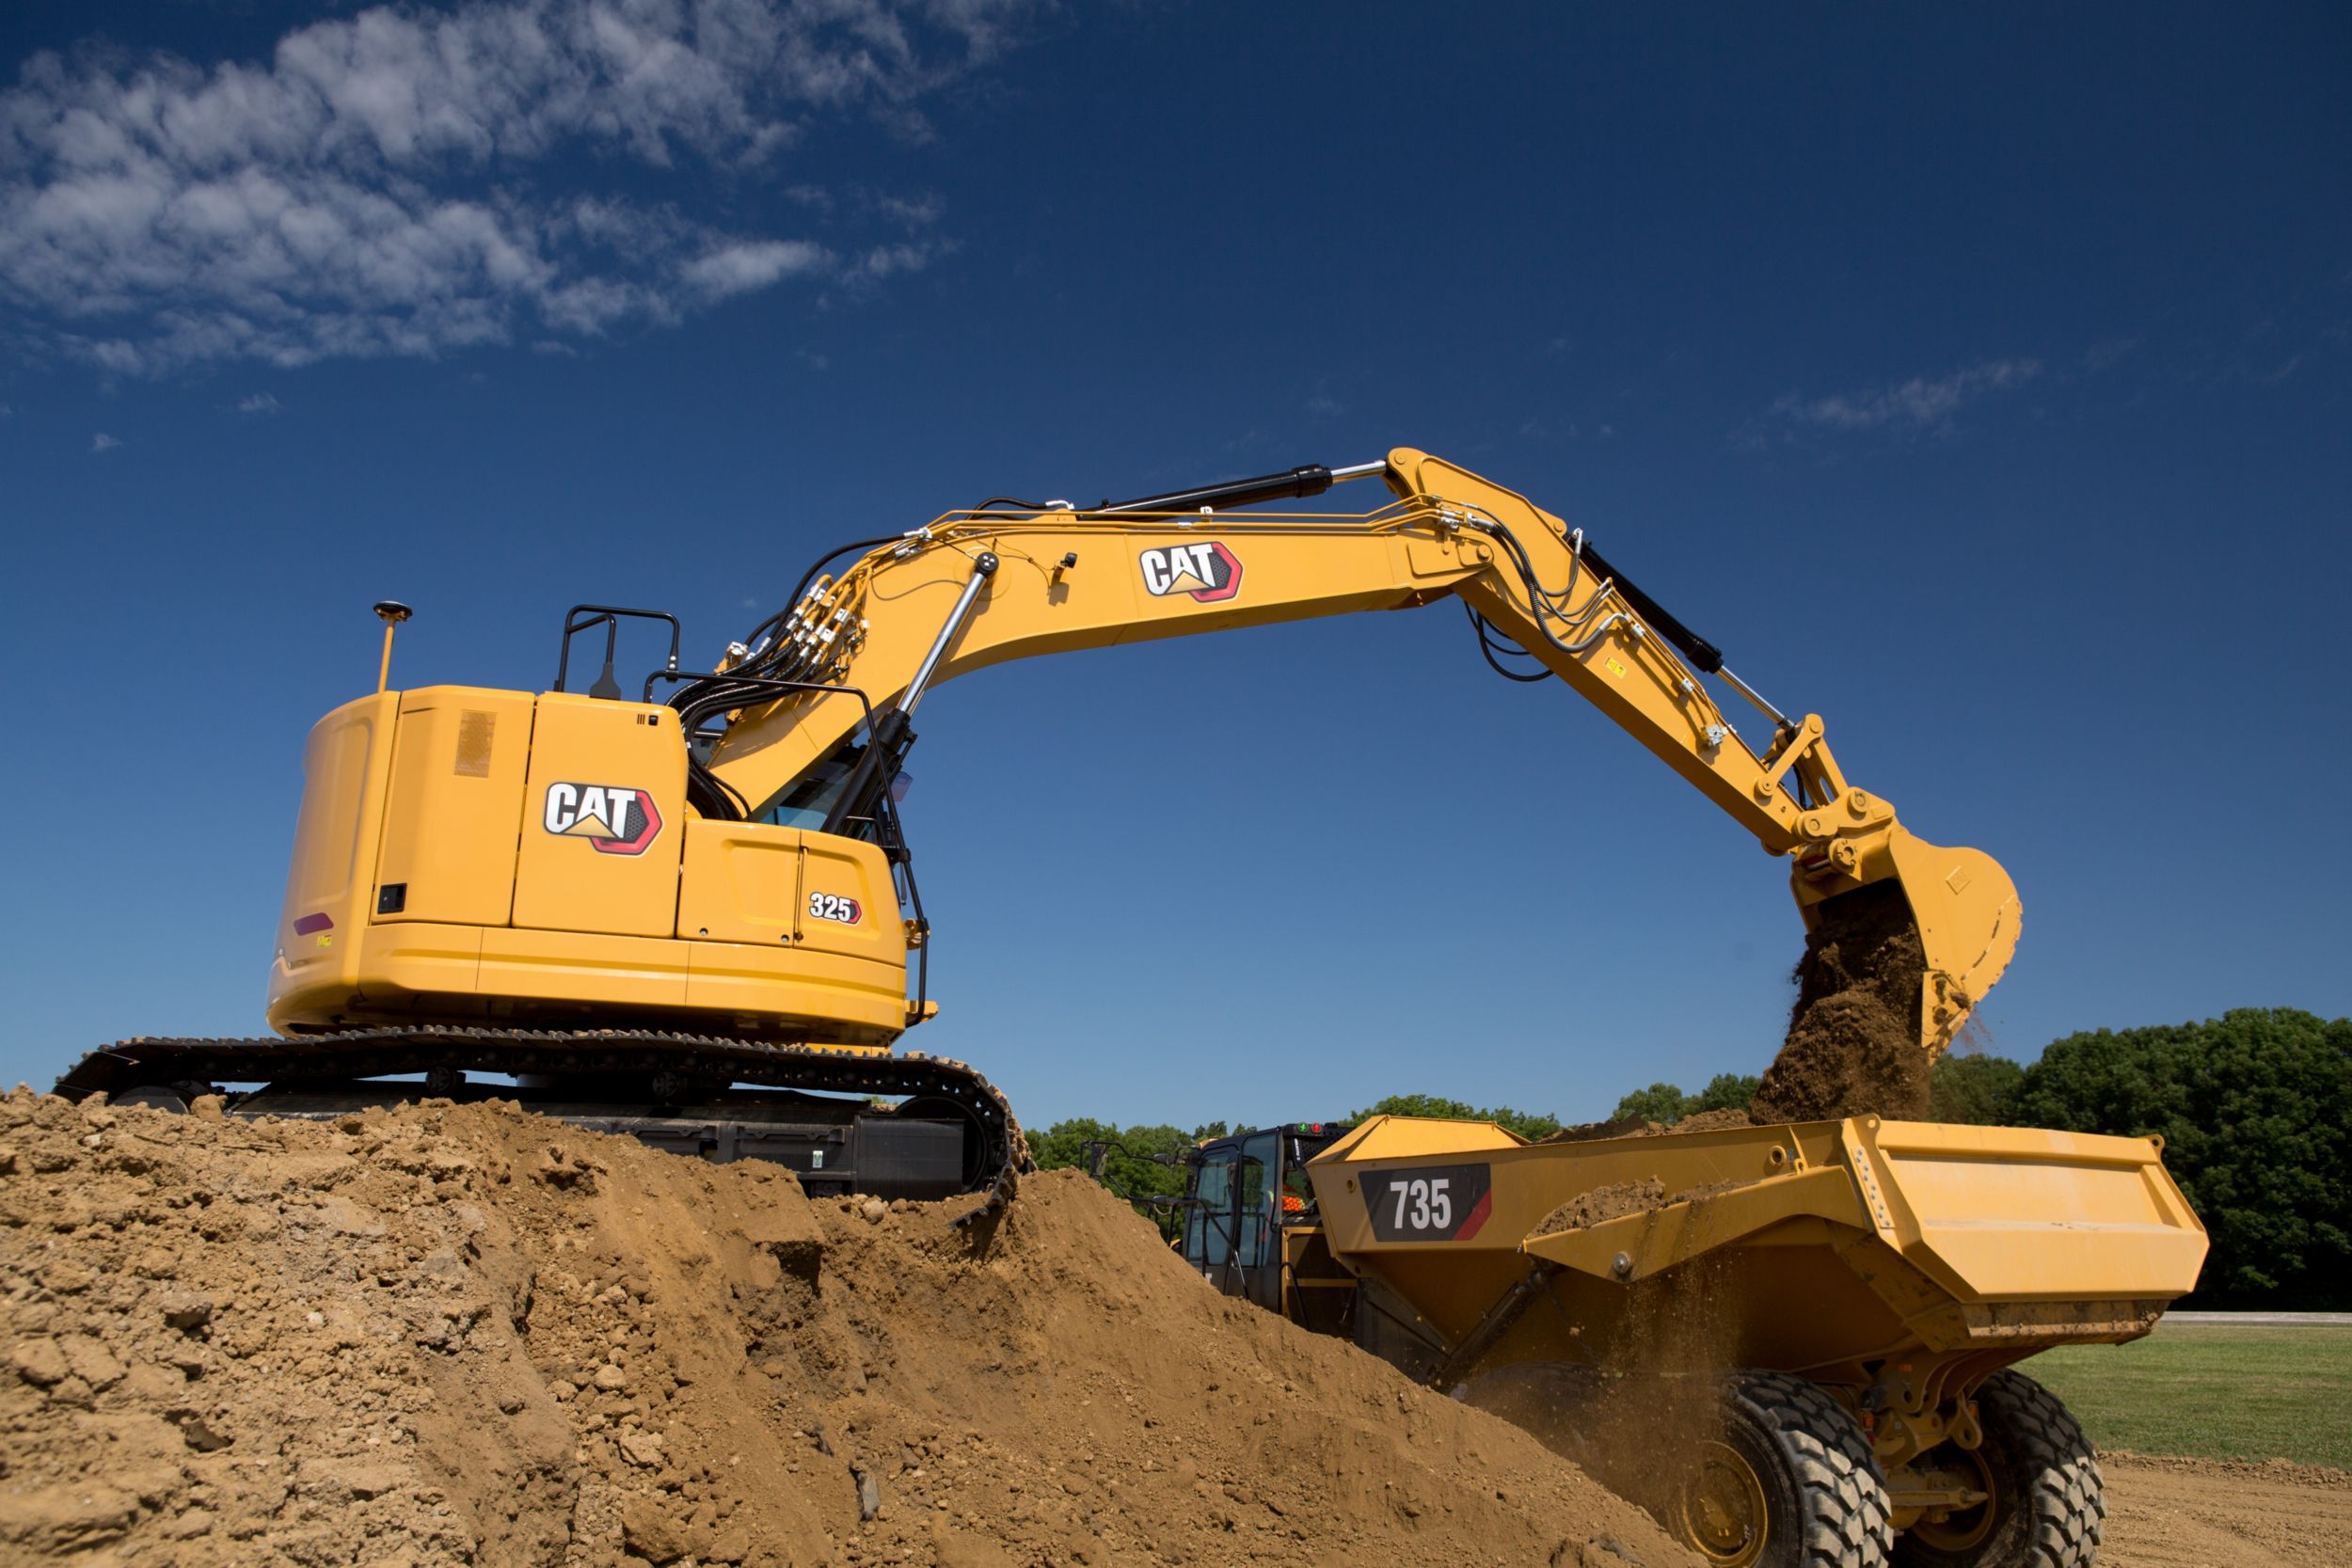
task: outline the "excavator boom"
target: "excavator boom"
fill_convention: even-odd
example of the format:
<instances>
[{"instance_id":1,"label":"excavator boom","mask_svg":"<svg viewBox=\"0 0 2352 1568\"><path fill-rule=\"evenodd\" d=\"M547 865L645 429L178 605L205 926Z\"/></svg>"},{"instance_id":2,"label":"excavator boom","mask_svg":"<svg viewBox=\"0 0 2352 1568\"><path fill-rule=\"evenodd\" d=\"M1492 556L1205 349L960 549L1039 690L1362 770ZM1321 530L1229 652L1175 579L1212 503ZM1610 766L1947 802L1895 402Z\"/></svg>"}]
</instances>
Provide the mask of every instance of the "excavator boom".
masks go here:
<instances>
[{"instance_id":1,"label":"excavator boom","mask_svg":"<svg viewBox=\"0 0 2352 1568\"><path fill-rule=\"evenodd\" d=\"M1016 657L1457 598L1478 618L1483 644L1498 636L1578 692L1748 830L1769 852L1789 859L1792 891L1809 927L1825 901L1882 881L1899 885L1916 924L1925 965L1915 1025L1923 1048L1940 1053L2008 963L2017 938L2019 904L2009 876L1980 850L1940 848L1908 832L1887 801L1847 783L1817 716L1783 717L1724 666L1722 656L1608 562L1579 531L1516 493L1421 451L1397 449L1383 463L1292 472L1084 511L1064 504L951 513L904 536L876 544L834 577L816 578L693 698L703 704L724 699L728 678L788 678L827 688L769 696L750 686L703 767L714 809L833 828L856 816L888 774L853 738L869 732L866 710L907 715L929 688L972 669ZM1230 510L1377 475L1391 493L1390 504L1357 515ZM1758 708L1762 739L1751 745L1703 682L1714 674ZM861 791L844 752L854 746L866 766Z\"/></svg>"}]
</instances>

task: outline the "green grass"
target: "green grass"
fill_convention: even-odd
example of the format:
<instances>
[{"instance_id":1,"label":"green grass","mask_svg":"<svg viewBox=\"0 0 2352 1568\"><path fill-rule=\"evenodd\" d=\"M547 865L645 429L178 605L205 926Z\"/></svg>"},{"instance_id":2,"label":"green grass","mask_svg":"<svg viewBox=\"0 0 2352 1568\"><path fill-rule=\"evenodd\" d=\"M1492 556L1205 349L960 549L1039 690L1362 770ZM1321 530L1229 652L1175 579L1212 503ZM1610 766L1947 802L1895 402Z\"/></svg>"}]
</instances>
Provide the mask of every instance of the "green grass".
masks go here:
<instances>
[{"instance_id":1,"label":"green grass","mask_svg":"<svg viewBox=\"0 0 2352 1568\"><path fill-rule=\"evenodd\" d=\"M2096 1444L2149 1453L2249 1459L2279 1458L2352 1469L2352 1328L2258 1328L2161 1324L2152 1337L2127 1345L2067 1347L2033 1356L2019 1369L2046 1386L2071 1408Z\"/></svg>"}]
</instances>

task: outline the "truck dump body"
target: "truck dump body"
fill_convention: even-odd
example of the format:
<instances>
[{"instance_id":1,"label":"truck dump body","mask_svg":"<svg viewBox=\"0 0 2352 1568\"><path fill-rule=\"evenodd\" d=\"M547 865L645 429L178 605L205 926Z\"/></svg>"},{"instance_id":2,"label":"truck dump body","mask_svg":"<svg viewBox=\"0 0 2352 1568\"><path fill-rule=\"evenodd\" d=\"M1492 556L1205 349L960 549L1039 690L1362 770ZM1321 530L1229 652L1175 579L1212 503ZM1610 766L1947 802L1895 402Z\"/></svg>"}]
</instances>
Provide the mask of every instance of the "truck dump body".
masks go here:
<instances>
[{"instance_id":1,"label":"truck dump body","mask_svg":"<svg viewBox=\"0 0 2352 1568\"><path fill-rule=\"evenodd\" d=\"M1529 1426L1652 1510L1707 1561L1740 1568L1820 1561L1876 1568L1899 1534L1965 1568L2089 1568L2099 1543L2097 1462L2070 1415L2012 1364L2053 1345L2136 1339L2195 1283L2207 1240L2151 1139L1861 1118L1532 1144L1494 1125L1376 1117L1309 1164L1323 1243L1358 1283L1350 1329L1358 1342L1419 1378Z\"/></svg>"},{"instance_id":2,"label":"truck dump body","mask_svg":"<svg viewBox=\"0 0 2352 1568\"><path fill-rule=\"evenodd\" d=\"M1721 1322L1707 1338L1732 1363L1854 1379L1863 1361L1910 1348L1938 1352L1976 1348L2011 1359L2055 1344L2137 1338L2151 1328L2166 1303L2192 1288L2207 1244L2202 1228L2166 1171L2156 1141L2036 1130L1852 1120L1531 1145L1496 1127L1382 1117L1368 1122L1310 1166L1332 1256L1407 1302L1432 1350L1458 1345L1536 1261L1557 1265L1547 1286L1565 1312L1536 1314L1492 1353L1560 1354L1570 1328L1584 1355L1614 1335L1638 1287L1694 1260L1713 1259L1717 1300L1694 1311ZM1599 1194L1592 1224L1565 1205Z\"/></svg>"}]
</instances>

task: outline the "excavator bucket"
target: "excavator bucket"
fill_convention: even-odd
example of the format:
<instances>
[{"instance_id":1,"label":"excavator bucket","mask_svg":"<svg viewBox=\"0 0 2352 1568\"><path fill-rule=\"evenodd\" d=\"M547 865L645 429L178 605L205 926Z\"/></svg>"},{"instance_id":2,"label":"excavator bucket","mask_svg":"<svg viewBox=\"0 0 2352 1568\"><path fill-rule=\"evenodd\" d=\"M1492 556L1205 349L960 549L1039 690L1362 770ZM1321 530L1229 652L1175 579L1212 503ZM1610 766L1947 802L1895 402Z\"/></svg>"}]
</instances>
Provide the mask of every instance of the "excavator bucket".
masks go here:
<instances>
[{"instance_id":1,"label":"excavator bucket","mask_svg":"<svg viewBox=\"0 0 2352 1568\"><path fill-rule=\"evenodd\" d=\"M1946 848L1928 843L1897 825L1888 843L1896 875L1915 918L1925 965L1919 1018L1921 1043L1934 1055L1947 1050L1971 1010L2006 971L2018 941L2022 906L2010 877L1990 855L1969 847Z\"/></svg>"}]
</instances>

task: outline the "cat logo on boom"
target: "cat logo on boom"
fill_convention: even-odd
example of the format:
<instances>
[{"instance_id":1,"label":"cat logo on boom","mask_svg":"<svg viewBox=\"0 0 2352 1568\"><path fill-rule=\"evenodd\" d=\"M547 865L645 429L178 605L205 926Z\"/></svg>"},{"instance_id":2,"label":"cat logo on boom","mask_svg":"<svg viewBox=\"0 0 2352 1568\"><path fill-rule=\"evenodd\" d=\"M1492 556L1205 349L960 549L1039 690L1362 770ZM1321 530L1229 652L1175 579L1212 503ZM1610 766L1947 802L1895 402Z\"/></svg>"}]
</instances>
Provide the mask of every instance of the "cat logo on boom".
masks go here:
<instances>
[{"instance_id":1,"label":"cat logo on boom","mask_svg":"<svg viewBox=\"0 0 2352 1568\"><path fill-rule=\"evenodd\" d=\"M628 787L555 782L547 788L542 824L550 834L585 838L598 853L632 856L641 855L660 832L662 821L649 791Z\"/></svg>"},{"instance_id":2,"label":"cat logo on boom","mask_svg":"<svg viewBox=\"0 0 2352 1568\"><path fill-rule=\"evenodd\" d=\"M1225 601L1236 596L1242 577L1242 562L1222 542L1201 542L1142 550L1139 560L1145 587L1154 597L1182 593L1201 603Z\"/></svg>"}]
</instances>

